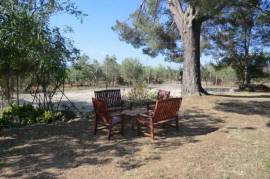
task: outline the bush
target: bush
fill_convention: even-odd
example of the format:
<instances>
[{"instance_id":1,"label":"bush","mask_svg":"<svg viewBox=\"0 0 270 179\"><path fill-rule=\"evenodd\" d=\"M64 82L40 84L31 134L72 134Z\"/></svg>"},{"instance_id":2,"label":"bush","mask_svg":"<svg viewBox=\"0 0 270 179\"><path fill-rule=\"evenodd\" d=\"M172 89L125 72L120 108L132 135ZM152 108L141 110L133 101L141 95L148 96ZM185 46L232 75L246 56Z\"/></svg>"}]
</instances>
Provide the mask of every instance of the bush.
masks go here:
<instances>
[{"instance_id":1,"label":"bush","mask_svg":"<svg viewBox=\"0 0 270 179\"><path fill-rule=\"evenodd\" d=\"M9 105L1 111L0 118L1 127L7 127L5 128L16 127L24 126L26 125L30 125L37 122L38 111L31 105L29 104L20 106L13 103Z\"/></svg>"},{"instance_id":2,"label":"bush","mask_svg":"<svg viewBox=\"0 0 270 179\"><path fill-rule=\"evenodd\" d=\"M152 92L143 85L136 85L135 87L131 89L131 90L127 95L127 99L131 101L132 101L133 104L138 105L144 104L156 98L156 93L154 93Z\"/></svg>"},{"instance_id":3,"label":"bush","mask_svg":"<svg viewBox=\"0 0 270 179\"><path fill-rule=\"evenodd\" d=\"M55 112L51 110L48 110L44 111L40 118L41 120L41 122L47 123L47 124L52 122L58 120L62 119L63 115L61 112Z\"/></svg>"},{"instance_id":4,"label":"bush","mask_svg":"<svg viewBox=\"0 0 270 179\"><path fill-rule=\"evenodd\" d=\"M36 123L50 123L54 121L63 119L64 118L69 120L73 118L75 118L75 114L71 111L66 110L63 112L59 111L59 112L51 110L45 110L40 108L36 108L34 107L30 104L24 105L11 104L6 107L0 112L0 128L7 128L20 127L33 124Z\"/></svg>"},{"instance_id":5,"label":"bush","mask_svg":"<svg viewBox=\"0 0 270 179\"><path fill-rule=\"evenodd\" d=\"M242 91L257 92L269 92L270 90L270 88L268 86L261 84L257 85L255 84L251 84L249 85L244 85L239 87L239 90Z\"/></svg>"}]
</instances>

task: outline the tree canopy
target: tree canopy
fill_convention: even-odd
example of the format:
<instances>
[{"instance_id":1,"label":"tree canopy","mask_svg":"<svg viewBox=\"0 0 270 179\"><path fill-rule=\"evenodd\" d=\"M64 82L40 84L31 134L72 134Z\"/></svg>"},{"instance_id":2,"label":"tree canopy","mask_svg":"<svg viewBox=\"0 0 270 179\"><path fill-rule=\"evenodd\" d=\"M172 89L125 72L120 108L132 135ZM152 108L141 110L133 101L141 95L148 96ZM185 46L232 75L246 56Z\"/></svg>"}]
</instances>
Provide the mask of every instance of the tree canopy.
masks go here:
<instances>
[{"instance_id":1,"label":"tree canopy","mask_svg":"<svg viewBox=\"0 0 270 179\"><path fill-rule=\"evenodd\" d=\"M20 0L16 1L10 0L0 1L0 47L1 51L0 58L0 76L2 80L1 87L3 87L7 98L9 99L13 83L11 83L16 77L17 83L17 90L19 84L18 80L26 77L30 79L27 85L29 90L32 86L41 87L43 92L47 92L47 88L51 85L53 90L64 82L66 74L66 65L68 61L72 61L76 59L79 52L76 48L74 48L71 41L62 35L58 27L50 27L49 22L49 18L54 14L62 12L74 15L79 18L84 15L71 1L51 0L36 0L30 1ZM44 99L48 97L44 95Z\"/></svg>"},{"instance_id":2,"label":"tree canopy","mask_svg":"<svg viewBox=\"0 0 270 179\"><path fill-rule=\"evenodd\" d=\"M200 70L200 57L203 52L209 52L200 49L213 48L213 44L221 50L223 45L223 50L228 49L229 45L235 45L229 49L237 51L242 50L241 46L245 43L249 46L251 42L256 43L256 48L264 48L258 44L262 41L268 44L266 34L269 34L269 11L269 2L265 0L238 0L234 1L218 0L143 0L141 6L130 15L128 20L120 22L118 20L113 28L118 34L121 40L131 44L136 48L142 48L143 53L147 54L154 57L160 54L164 55L166 60L178 62L184 62L183 75L183 92L189 94L205 92L201 87ZM219 30L219 36L227 36L228 39L237 43L228 43L225 39L213 42L210 37L214 36L217 40L216 27L227 25L227 30ZM248 31L252 25L251 32L254 36L252 40L247 39ZM256 18L256 26L253 25ZM243 38L245 35L246 39Z\"/></svg>"},{"instance_id":3,"label":"tree canopy","mask_svg":"<svg viewBox=\"0 0 270 179\"><path fill-rule=\"evenodd\" d=\"M269 63L269 50L267 50L270 46L270 39L265 37L270 33L270 24L265 19L265 11L269 10L269 7L266 1L256 0L248 1L244 1L240 4L236 4L235 6L230 8L230 12L222 15L218 18L214 19L208 23L208 25L205 29L208 33L205 34L205 38L208 39L210 52L216 58L220 59L219 64L222 65L231 65L236 71L242 86L249 86L251 79L261 76L263 76L263 66Z\"/></svg>"}]
</instances>

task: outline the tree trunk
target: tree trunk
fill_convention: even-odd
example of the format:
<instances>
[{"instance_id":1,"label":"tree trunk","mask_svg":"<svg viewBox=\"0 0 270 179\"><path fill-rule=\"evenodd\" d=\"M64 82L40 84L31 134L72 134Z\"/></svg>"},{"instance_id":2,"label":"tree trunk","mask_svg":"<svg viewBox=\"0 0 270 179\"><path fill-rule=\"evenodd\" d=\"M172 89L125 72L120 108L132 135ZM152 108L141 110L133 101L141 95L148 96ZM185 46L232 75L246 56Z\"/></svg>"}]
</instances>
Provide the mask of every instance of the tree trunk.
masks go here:
<instances>
[{"instance_id":1,"label":"tree trunk","mask_svg":"<svg viewBox=\"0 0 270 179\"><path fill-rule=\"evenodd\" d=\"M11 95L10 84L10 77L8 76L6 76L5 82L6 80L5 91L4 89L5 93L4 91L5 95L5 96L8 102L9 103L11 99Z\"/></svg>"},{"instance_id":2,"label":"tree trunk","mask_svg":"<svg viewBox=\"0 0 270 179\"><path fill-rule=\"evenodd\" d=\"M182 95L197 95L208 94L202 87L201 83L200 66L200 40L201 26L203 21L200 19L198 19L196 10L189 6L187 8L185 13L180 5L178 0L168 0L169 9L173 16L174 21L177 27L177 29L181 37L183 44L184 53L183 76L182 91Z\"/></svg>"},{"instance_id":3,"label":"tree trunk","mask_svg":"<svg viewBox=\"0 0 270 179\"><path fill-rule=\"evenodd\" d=\"M182 37L184 50L184 56L183 73L182 95L200 95L204 92L201 85L200 64L200 42L201 22L194 20L193 19L192 26L185 27L185 35Z\"/></svg>"},{"instance_id":4,"label":"tree trunk","mask_svg":"<svg viewBox=\"0 0 270 179\"><path fill-rule=\"evenodd\" d=\"M243 85L246 87L249 87L250 85L250 81L251 81L249 73L249 68L248 70L249 64L249 54L250 40L251 32L252 28L250 27L251 28L246 27L244 30L244 38L245 36L244 43L244 54L245 52L244 59L244 75L243 73L244 81L243 79L244 83Z\"/></svg>"},{"instance_id":5,"label":"tree trunk","mask_svg":"<svg viewBox=\"0 0 270 179\"><path fill-rule=\"evenodd\" d=\"M244 77L243 81L243 85L247 87L250 86L250 80L251 82L249 73L248 68L249 64L248 57L245 57L245 62L244 63L245 67L244 68L244 72L243 77Z\"/></svg>"},{"instance_id":6,"label":"tree trunk","mask_svg":"<svg viewBox=\"0 0 270 179\"><path fill-rule=\"evenodd\" d=\"M16 75L16 97L17 105L21 104L19 102L19 77L20 76Z\"/></svg>"}]
</instances>

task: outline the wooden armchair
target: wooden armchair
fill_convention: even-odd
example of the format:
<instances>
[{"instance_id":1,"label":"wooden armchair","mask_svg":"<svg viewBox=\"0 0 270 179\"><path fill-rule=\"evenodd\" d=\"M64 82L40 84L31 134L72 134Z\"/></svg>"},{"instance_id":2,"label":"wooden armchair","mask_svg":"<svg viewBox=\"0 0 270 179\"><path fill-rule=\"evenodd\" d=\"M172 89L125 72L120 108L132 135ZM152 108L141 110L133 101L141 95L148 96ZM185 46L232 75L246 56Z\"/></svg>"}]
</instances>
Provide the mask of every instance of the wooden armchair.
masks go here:
<instances>
[{"instance_id":1,"label":"wooden armchair","mask_svg":"<svg viewBox=\"0 0 270 179\"><path fill-rule=\"evenodd\" d=\"M170 122L175 121L176 126L176 130L178 130L178 122L179 118L178 114L182 100L182 98L168 98L170 99L161 100L157 100L153 114L149 115L141 115L137 118L136 123L137 125L138 135L141 131L141 126L145 126L148 131L148 132L143 133L148 136L150 136L153 140L154 138L154 129L160 125L165 123L169 123Z\"/></svg>"},{"instance_id":2,"label":"wooden armchair","mask_svg":"<svg viewBox=\"0 0 270 179\"><path fill-rule=\"evenodd\" d=\"M106 128L108 129L108 139L109 141L112 135L112 128L117 125L121 125L121 130L120 132L122 136L124 132L124 123L123 119L117 116L111 116L108 111L106 103L100 99L92 98L94 109L96 115L95 118L95 122L94 133L96 136L97 130L100 130ZM98 127L99 124L103 126L104 127L98 128Z\"/></svg>"},{"instance_id":3,"label":"wooden armchair","mask_svg":"<svg viewBox=\"0 0 270 179\"><path fill-rule=\"evenodd\" d=\"M159 100L164 100L169 98L170 96L170 91L162 90L158 90L157 97L156 99ZM156 101L152 101L152 102L147 103L147 111L152 110L154 110L155 105Z\"/></svg>"},{"instance_id":4,"label":"wooden armchair","mask_svg":"<svg viewBox=\"0 0 270 179\"><path fill-rule=\"evenodd\" d=\"M108 108L108 111L122 111L124 108L124 102L121 97L121 93L120 89L112 89L108 90L94 91L95 97L97 99L99 99L105 102ZM129 107L130 109L132 108L132 104L131 103Z\"/></svg>"}]
</instances>

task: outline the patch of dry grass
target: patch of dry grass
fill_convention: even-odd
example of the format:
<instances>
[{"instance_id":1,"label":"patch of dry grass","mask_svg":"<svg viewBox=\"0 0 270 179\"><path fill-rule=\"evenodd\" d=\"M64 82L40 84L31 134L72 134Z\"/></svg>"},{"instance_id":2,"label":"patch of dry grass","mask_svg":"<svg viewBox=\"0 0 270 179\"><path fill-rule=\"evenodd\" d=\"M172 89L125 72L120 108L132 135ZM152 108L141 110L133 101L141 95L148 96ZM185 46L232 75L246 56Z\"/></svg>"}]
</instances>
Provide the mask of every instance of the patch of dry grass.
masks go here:
<instances>
[{"instance_id":1,"label":"patch of dry grass","mask_svg":"<svg viewBox=\"0 0 270 179\"><path fill-rule=\"evenodd\" d=\"M266 162L270 147L270 121L269 117L270 99L270 94L257 94L243 93L232 96L218 96L188 97L184 98L181 113L180 132L168 127L157 130L157 138L154 142L150 138L140 137L127 125L124 137L114 136L113 141L107 141L105 132L99 132L97 136L92 135L93 127L92 121L79 120L68 123L63 123L47 125L38 125L20 129L3 131L0 135L0 178L109 178L227 178L270 178L268 166L270 162Z\"/></svg>"}]
</instances>

